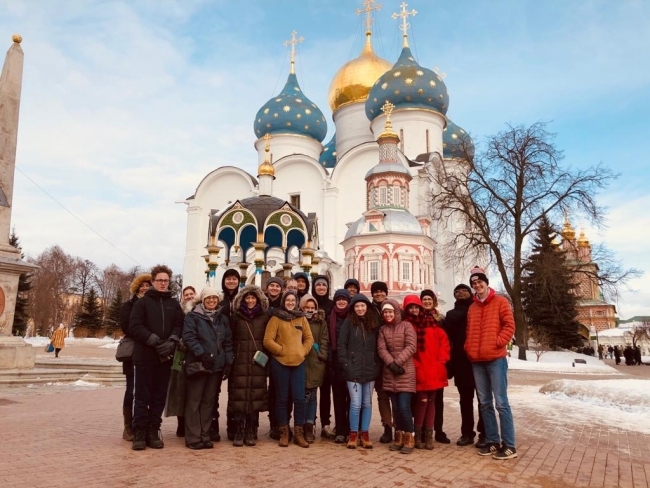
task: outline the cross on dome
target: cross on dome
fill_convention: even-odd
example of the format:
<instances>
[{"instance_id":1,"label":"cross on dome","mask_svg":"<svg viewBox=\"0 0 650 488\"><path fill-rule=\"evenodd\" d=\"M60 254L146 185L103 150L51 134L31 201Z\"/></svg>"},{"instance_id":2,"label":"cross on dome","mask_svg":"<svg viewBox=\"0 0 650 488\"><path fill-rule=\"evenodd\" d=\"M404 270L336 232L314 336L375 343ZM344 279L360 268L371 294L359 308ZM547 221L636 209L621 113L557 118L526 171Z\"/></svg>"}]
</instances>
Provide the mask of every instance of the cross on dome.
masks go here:
<instances>
[{"instance_id":1,"label":"cross on dome","mask_svg":"<svg viewBox=\"0 0 650 488\"><path fill-rule=\"evenodd\" d=\"M363 4L365 8L361 9L356 9L356 14L359 15L365 12L366 16L365 24L366 28L366 33L370 33L373 20L372 19L372 11L376 10L380 10L383 6L380 4L374 5L376 0L364 0Z\"/></svg>"},{"instance_id":2,"label":"cross on dome","mask_svg":"<svg viewBox=\"0 0 650 488\"><path fill-rule=\"evenodd\" d=\"M396 19L401 17L402 21L400 28L403 32L403 47L408 47L408 34L407 32L410 27L410 25L407 21L408 16L415 16L418 12L414 9L409 12L405 8L409 5L404 1L400 6L402 10L398 13L393 13L391 18Z\"/></svg>"},{"instance_id":3,"label":"cross on dome","mask_svg":"<svg viewBox=\"0 0 650 488\"><path fill-rule=\"evenodd\" d=\"M268 153L269 153L270 149L270 141L272 137L269 133L266 133L263 137L263 138L265 142L265 152Z\"/></svg>"},{"instance_id":4,"label":"cross on dome","mask_svg":"<svg viewBox=\"0 0 650 488\"><path fill-rule=\"evenodd\" d=\"M290 51L290 63L291 67L290 69L290 73L295 73L295 61L296 45L304 41L304 37L296 38L297 34L297 30L293 30L291 34L292 37L291 40L288 40L283 43L284 46L291 46Z\"/></svg>"}]
</instances>

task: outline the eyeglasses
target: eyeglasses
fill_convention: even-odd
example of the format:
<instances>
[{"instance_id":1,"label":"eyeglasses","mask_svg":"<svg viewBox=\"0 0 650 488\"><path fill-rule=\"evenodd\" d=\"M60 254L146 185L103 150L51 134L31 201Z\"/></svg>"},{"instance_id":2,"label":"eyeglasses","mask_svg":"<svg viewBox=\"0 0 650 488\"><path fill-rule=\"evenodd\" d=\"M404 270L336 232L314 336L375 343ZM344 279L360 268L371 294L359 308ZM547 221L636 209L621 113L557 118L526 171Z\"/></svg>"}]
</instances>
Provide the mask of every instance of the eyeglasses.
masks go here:
<instances>
[{"instance_id":1,"label":"eyeglasses","mask_svg":"<svg viewBox=\"0 0 650 488\"><path fill-rule=\"evenodd\" d=\"M170 281L171 280L157 279L155 280L154 281L154 282L161 283L169 283Z\"/></svg>"}]
</instances>

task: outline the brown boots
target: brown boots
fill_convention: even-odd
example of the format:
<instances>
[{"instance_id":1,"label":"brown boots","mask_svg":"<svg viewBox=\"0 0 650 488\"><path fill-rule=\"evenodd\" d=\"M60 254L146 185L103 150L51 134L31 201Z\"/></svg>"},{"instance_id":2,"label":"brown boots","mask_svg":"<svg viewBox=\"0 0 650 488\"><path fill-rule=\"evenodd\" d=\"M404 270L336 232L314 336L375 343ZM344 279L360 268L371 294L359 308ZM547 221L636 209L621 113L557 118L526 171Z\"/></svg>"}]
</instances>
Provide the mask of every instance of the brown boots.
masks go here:
<instances>
[{"instance_id":1,"label":"brown boots","mask_svg":"<svg viewBox=\"0 0 650 488\"><path fill-rule=\"evenodd\" d=\"M293 443L303 448L307 448L309 447L309 443L305 440L303 426L295 425L294 428L294 434Z\"/></svg>"},{"instance_id":2,"label":"brown boots","mask_svg":"<svg viewBox=\"0 0 650 488\"><path fill-rule=\"evenodd\" d=\"M315 440L314 428L314 424L310 423L306 423L303 427L304 427L304 437L306 441L310 444L312 444Z\"/></svg>"},{"instance_id":3,"label":"brown boots","mask_svg":"<svg viewBox=\"0 0 650 488\"><path fill-rule=\"evenodd\" d=\"M433 450L434 448L434 439L433 430L431 429L424 429L423 432L424 441L425 445L424 448L428 450Z\"/></svg>"},{"instance_id":4,"label":"brown boots","mask_svg":"<svg viewBox=\"0 0 650 488\"><path fill-rule=\"evenodd\" d=\"M372 443L369 438L369 432L367 431L363 431L360 436L361 442L362 447L365 449L372 449L373 447Z\"/></svg>"},{"instance_id":5,"label":"brown boots","mask_svg":"<svg viewBox=\"0 0 650 488\"><path fill-rule=\"evenodd\" d=\"M394 442L389 448L389 450L394 451L400 451L404 444L403 436L404 432L402 431L396 430L395 433L395 438Z\"/></svg>"},{"instance_id":6,"label":"brown boots","mask_svg":"<svg viewBox=\"0 0 650 488\"><path fill-rule=\"evenodd\" d=\"M134 438L134 433L132 427L132 413L131 409L127 408L123 408L124 426L123 436L122 436L125 441L133 442Z\"/></svg>"},{"instance_id":7,"label":"brown boots","mask_svg":"<svg viewBox=\"0 0 650 488\"><path fill-rule=\"evenodd\" d=\"M415 427L415 448L418 449L424 449L425 447L425 443L423 435L424 429L421 427Z\"/></svg>"},{"instance_id":8,"label":"brown boots","mask_svg":"<svg viewBox=\"0 0 650 488\"><path fill-rule=\"evenodd\" d=\"M408 454L412 453L412 452L415 447L415 443L414 434L410 432L403 432L403 445L399 452L403 454Z\"/></svg>"},{"instance_id":9,"label":"brown boots","mask_svg":"<svg viewBox=\"0 0 650 488\"><path fill-rule=\"evenodd\" d=\"M356 449L356 448L358 444L358 433L355 431L350 431L349 435L349 439L347 444L347 448L350 449Z\"/></svg>"},{"instance_id":10,"label":"brown boots","mask_svg":"<svg viewBox=\"0 0 650 488\"><path fill-rule=\"evenodd\" d=\"M288 447L289 443L289 429L288 425L279 425L278 428L280 435L279 442L278 440L278 445L281 447Z\"/></svg>"}]
</instances>

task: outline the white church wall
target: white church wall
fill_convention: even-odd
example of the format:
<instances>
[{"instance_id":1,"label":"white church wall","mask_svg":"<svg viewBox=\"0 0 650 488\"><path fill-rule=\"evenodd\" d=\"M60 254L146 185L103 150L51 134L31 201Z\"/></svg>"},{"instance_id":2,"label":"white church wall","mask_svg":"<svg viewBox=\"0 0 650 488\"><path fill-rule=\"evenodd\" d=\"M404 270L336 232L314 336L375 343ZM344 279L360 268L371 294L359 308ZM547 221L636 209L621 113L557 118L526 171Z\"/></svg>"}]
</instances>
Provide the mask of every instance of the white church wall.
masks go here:
<instances>
[{"instance_id":1,"label":"white church wall","mask_svg":"<svg viewBox=\"0 0 650 488\"><path fill-rule=\"evenodd\" d=\"M408 158L414 160L418 155L429 152L438 152L442 155L442 132L446 124L445 117L435 112L415 109L397 109L391 116L392 128L400 137L399 147ZM373 133L378 136L383 130L385 125L385 115L380 115L373 120L371 126Z\"/></svg>"},{"instance_id":2,"label":"white church wall","mask_svg":"<svg viewBox=\"0 0 650 488\"><path fill-rule=\"evenodd\" d=\"M310 137L300 135L282 134L277 134L272 136L270 143L271 162L274 163L285 157L296 154L301 154L317 161L323 149L322 144ZM260 138L254 144L258 154L258 165L262 163L265 159L265 140Z\"/></svg>"},{"instance_id":3,"label":"white church wall","mask_svg":"<svg viewBox=\"0 0 650 488\"><path fill-rule=\"evenodd\" d=\"M365 102L346 105L340 108L333 114L333 118L336 128L336 147L337 155L342 156L351 149L365 142L374 142L376 138L371 131L370 124L365 112Z\"/></svg>"}]
</instances>

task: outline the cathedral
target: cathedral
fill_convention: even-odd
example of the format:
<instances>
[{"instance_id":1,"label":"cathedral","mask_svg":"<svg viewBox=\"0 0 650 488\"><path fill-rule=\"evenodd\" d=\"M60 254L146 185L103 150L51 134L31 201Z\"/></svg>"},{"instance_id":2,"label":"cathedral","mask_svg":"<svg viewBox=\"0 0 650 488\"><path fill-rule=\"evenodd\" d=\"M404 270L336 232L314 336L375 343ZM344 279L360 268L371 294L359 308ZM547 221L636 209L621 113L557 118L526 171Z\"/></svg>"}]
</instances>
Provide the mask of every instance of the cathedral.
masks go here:
<instances>
[{"instance_id":1,"label":"cathedral","mask_svg":"<svg viewBox=\"0 0 650 488\"><path fill-rule=\"evenodd\" d=\"M368 292L373 281L386 281L390 296L396 298L428 288L435 290L442 303L453 303L453 287L467 279L468 263L447 264L439 253L450 222L431 221L428 195L435 190L429 167L443 159L462 168L458 147L473 147L469 136L448 118L449 96L442 76L420 64L409 48L409 18L417 13L402 2L401 10L393 15L402 30L402 48L397 61L382 60L374 51L372 29L373 0L365 0L357 13L365 14L365 44L357 57L342 65L331 81L328 97L334 128L332 138L325 143L329 123L323 113L302 90L295 73L295 46L303 40L292 33L290 67L284 88L270 100L260 100L261 107L253 120L253 135L258 156L257 176L233 166L219 167L205 176L187 202L188 219L183 275L184 284L201 288L207 282L220 286L222 273L229 268L239 269L243 283L263 284L267 276L287 276L298 271L329 276L333 289L340 288L348 277L358 279L363 292Z\"/></svg>"}]
</instances>

